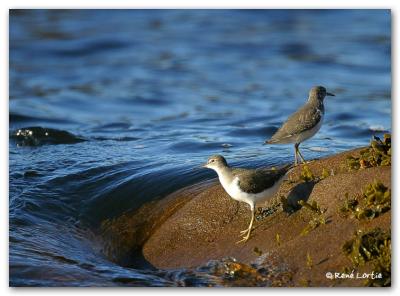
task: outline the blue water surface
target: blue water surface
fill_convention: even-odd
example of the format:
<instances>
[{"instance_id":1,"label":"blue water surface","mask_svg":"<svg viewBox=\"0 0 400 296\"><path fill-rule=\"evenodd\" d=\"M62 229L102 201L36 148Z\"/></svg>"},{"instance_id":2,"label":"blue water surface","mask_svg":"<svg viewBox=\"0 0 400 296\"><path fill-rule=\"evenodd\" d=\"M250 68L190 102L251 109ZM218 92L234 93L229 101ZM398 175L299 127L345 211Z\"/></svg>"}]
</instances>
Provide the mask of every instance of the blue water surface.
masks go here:
<instances>
[{"instance_id":1,"label":"blue water surface","mask_svg":"<svg viewBox=\"0 0 400 296\"><path fill-rule=\"evenodd\" d=\"M144 202L163 197L177 189L216 176L211 172L197 168L212 154L223 154L231 164L251 167L279 165L293 161L293 147L289 145L262 145L276 130L289 114L304 103L312 86L321 85L337 95L325 99L326 112L324 125L316 136L301 145L303 155L308 159L318 158L368 144L372 135L391 131L391 19L389 10L11 10L10 15L9 90L10 132L9 155L10 286L51 286L178 285L177 281L158 270L150 270L136 266L122 267L111 260L101 252L101 238L97 237L96 230L102 221L140 207ZM129 283L118 281L121 277L130 279ZM199 275L198 285L206 284Z\"/></svg>"}]
</instances>

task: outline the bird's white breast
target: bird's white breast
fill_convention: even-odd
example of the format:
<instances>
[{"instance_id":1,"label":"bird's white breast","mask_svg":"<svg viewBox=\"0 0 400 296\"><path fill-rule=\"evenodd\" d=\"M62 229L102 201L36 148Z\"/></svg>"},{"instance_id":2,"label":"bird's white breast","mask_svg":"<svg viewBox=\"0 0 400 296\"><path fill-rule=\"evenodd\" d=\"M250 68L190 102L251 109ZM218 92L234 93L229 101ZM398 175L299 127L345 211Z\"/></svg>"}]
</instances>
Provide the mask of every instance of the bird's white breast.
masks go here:
<instances>
[{"instance_id":1,"label":"bird's white breast","mask_svg":"<svg viewBox=\"0 0 400 296\"><path fill-rule=\"evenodd\" d=\"M266 189L259 193L249 193L243 192L238 185L239 181L239 177L235 177L230 183L228 179L221 176L219 179L223 187L228 194L234 199L238 201L246 202L251 206L256 203L265 201L271 198L275 195L284 179L284 176L271 187Z\"/></svg>"}]
</instances>

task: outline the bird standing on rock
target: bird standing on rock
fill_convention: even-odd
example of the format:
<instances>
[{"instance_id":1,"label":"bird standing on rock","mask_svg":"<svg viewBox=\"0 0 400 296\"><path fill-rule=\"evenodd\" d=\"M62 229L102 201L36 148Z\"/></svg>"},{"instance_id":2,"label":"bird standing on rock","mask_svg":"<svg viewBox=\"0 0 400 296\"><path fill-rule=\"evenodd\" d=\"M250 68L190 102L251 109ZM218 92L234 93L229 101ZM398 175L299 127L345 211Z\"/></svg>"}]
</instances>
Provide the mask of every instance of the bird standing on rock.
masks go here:
<instances>
[{"instance_id":1,"label":"bird standing on rock","mask_svg":"<svg viewBox=\"0 0 400 296\"><path fill-rule=\"evenodd\" d=\"M298 156L300 156L302 162L306 163L299 149L300 143L312 137L318 132L322 125L325 111L324 106L324 98L327 96L335 96L335 95L326 91L325 87L321 86L315 86L310 91L308 101L298 110L289 117L272 137L264 143L271 144L280 144L295 143L294 147L295 149L295 165L298 165Z\"/></svg>"},{"instance_id":2,"label":"bird standing on rock","mask_svg":"<svg viewBox=\"0 0 400 296\"><path fill-rule=\"evenodd\" d=\"M254 220L256 203L263 202L271 198L275 195L286 176L287 173L292 166L288 165L279 169L254 169L232 168L228 165L224 157L220 155L214 155L209 158L207 162L203 167L213 169L218 175L220 183L228 194L235 200L247 203L250 207L252 214L251 220L248 228L240 232L244 238L236 243L245 242L249 239Z\"/></svg>"}]
</instances>

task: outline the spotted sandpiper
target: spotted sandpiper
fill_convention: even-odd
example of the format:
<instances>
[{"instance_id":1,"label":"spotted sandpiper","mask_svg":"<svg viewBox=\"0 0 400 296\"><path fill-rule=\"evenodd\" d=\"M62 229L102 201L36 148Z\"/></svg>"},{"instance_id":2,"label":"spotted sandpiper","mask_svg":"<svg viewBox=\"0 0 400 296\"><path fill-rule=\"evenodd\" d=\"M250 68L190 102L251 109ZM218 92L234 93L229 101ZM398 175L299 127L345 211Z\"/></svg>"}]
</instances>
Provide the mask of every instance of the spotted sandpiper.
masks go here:
<instances>
[{"instance_id":1,"label":"spotted sandpiper","mask_svg":"<svg viewBox=\"0 0 400 296\"><path fill-rule=\"evenodd\" d=\"M271 138L264 143L270 144L283 144L294 143L295 153L295 165L299 164L297 156L300 156L302 162L306 163L299 149L300 143L314 136L319 130L321 128L325 111L323 102L326 96L334 96L334 94L327 92L323 86L315 86L310 91L308 101L299 109L289 117Z\"/></svg>"},{"instance_id":2,"label":"spotted sandpiper","mask_svg":"<svg viewBox=\"0 0 400 296\"><path fill-rule=\"evenodd\" d=\"M252 215L248 229L239 232L244 238L236 243L245 242L249 239L254 220L256 203L263 202L271 198L276 194L288 171L292 165L288 165L279 169L254 169L232 168L228 165L224 157L220 155L214 155L209 158L207 162L203 167L213 169L218 175L220 183L228 194L235 200L247 203L250 207Z\"/></svg>"}]
</instances>

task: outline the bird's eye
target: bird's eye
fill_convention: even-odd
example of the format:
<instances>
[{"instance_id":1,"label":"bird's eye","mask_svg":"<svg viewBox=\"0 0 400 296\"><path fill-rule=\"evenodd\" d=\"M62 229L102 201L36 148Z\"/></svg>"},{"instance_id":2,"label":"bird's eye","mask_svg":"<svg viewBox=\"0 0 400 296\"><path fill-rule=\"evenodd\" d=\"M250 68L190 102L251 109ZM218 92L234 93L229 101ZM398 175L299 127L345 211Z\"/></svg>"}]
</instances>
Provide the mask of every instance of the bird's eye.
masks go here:
<instances>
[{"instance_id":1,"label":"bird's eye","mask_svg":"<svg viewBox=\"0 0 400 296\"><path fill-rule=\"evenodd\" d=\"M209 162L214 162L214 159L213 159Z\"/></svg>"}]
</instances>

